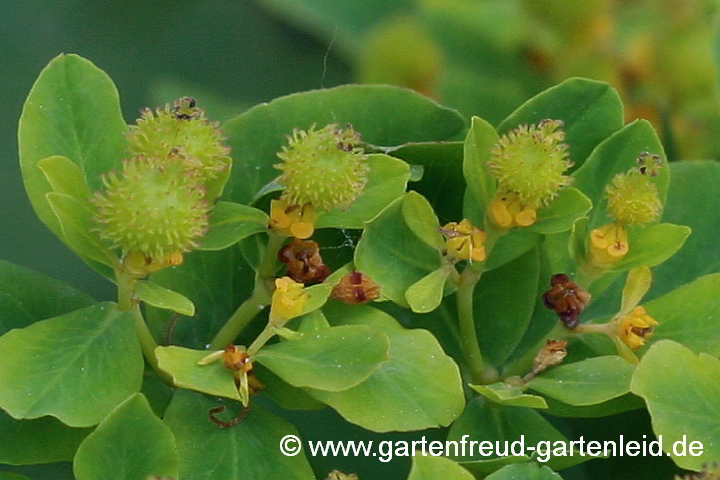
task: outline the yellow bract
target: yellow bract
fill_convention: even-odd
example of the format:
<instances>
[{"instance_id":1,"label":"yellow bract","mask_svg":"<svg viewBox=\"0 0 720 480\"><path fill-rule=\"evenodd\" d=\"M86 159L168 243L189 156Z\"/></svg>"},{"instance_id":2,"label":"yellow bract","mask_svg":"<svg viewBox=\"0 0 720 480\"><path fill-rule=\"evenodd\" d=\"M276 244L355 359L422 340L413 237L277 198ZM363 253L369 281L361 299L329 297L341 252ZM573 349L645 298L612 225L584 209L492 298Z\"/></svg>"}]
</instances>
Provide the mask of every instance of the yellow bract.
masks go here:
<instances>
[{"instance_id":1,"label":"yellow bract","mask_svg":"<svg viewBox=\"0 0 720 480\"><path fill-rule=\"evenodd\" d=\"M446 237L447 254L451 259L477 261L484 261L486 258L486 253L484 245L487 235L484 231L473 226L469 220L463 219L460 223L452 222L444 226L442 230Z\"/></svg>"},{"instance_id":2,"label":"yellow bract","mask_svg":"<svg viewBox=\"0 0 720 480\"><path fill-rule=\"evenodd\" d=\"M523 205L517 195L509 194L504 194L495 198L491 204L489 212L491 220L499 227L506 229L514 227L527 227L533 225L536 221L537 217L537 213L535 209L527 205Z\"/></svg>"},{"instance_id":3,"label":"yellow bract","mask_svg":"<svg viewBox=\"0 0 720 480\"><path fill-rule=\"evenodd\" d=\"M617 334L622 340L626 344L633 350L637 349L643 346L645 342L652 334L653 327L657 326L658 322L647 313L643 307L638 306L634 308L630 314L622 318L618 321Z\"/></svg>"},{"instance_id":4,"label":"yellow bract","mask_svg":"<svg viewBox=\"0 0 720 480\"><path fill-rule=\"evenodd\" d=\"M602 268L606 268L618 261L629 252L628 232L624 225L616 223L611 223L595 229L590 233L589 257L592 265Z\"/></svg>"},{"instance_id":5,"label":"yellow bract","mask_svg":"<svg viewBox=\"0 0 720 480\"><path fill-rule=\"evenodd\" d=\"M308 294L304 289L303 284L294 281L288 277L283 277L275 280L276 289L273 293L271 302L270 321L273 322L283 324L287 321L301 315L306 302L308 298Z\"/></svg>"},{"instance_id":6,"label":"yellow bract","mask_svg":"<svg viewBox=\"0 0 720 480\"><path fill-rule=\"evenodd\" d=\"M316 215L315 210L311 204L299 205L290 205L283 199L271 201L270 216L270 221L271 227L286 235L301 239L305 239L311 237L314 231L316 219Z\"/></svg>"}]
</instances>

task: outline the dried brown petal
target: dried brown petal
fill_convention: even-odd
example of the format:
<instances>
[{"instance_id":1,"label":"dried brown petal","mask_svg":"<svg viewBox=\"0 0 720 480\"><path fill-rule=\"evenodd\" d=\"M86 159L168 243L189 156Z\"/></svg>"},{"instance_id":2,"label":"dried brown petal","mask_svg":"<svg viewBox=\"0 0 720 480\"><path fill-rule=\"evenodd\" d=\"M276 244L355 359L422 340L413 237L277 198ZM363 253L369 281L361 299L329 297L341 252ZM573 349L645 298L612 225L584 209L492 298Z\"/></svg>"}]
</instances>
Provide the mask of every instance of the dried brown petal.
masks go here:
<instances>
[{"instance_id":1,"label":"dried brown petal","mask_svg":"<svg viewBox=\"0 0 720 480\"><path fill-rule=\"evenodd\" d=\"M380 297L380 287L367 275L358 271L354 271L345 275L337 285L333 289L330 297L350 304L360 304L375 300Z\"/></svg>"}]
</instances>

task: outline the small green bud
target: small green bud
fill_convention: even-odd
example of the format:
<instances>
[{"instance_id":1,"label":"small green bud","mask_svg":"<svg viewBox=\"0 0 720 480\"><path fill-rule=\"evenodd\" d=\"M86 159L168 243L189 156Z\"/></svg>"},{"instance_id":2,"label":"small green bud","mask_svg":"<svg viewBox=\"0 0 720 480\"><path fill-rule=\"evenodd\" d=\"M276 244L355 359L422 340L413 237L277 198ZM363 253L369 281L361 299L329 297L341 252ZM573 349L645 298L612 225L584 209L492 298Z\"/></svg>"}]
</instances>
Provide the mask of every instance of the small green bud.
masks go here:
<instances>
[{"instance_id":1,"label":"small green bud","mask_svg":"<svg viewBox=\"0 0 720 480\"><path fill-rule=\"evenodd\" d=\"M95 194L91 199L97 210L95 218L101 237L122 249L123 253L138 251L153 259L164 259L173 253L187 251L196 245L195 241L206 233L208 226L208 216L211 206L205 199L205 193L196 170L188 170L182 161L174 161L170 159L138 156L125 161L122 173L111 172L102 177L106 190Z\"/></svg>"},{"instance_id":2,"label":"small green bud","mask_svg":"<svg viewBox=\"0 0 720 480\"><path fill-rule=\"evenodd\" d=\"M149 109L144 110L136 125L130 126L128 137L131 155L141 155L146 157L165 158L171 156L178 156L186 162L188 168L197 169L200 173L202 183L209 187L209 183L227 174L232 161L229 156L230 148L224 145L224 137L217 124L209 121L205 116L205 112L196 106L195 99L184 97L174 102L172 106L167 103L163 109L158 108L155 113ZM211 188L209 200L214 200L222 192L222 184L217 188Z\"/></svg>"},{"instance_id":3,"label":"small green bud","mask_svg":"<svg viewBox=\"0 0 720 480\"><path fill-rule=\"evenodd\" d=\"M662 206L658 190L652 178L658 174L662 164L661 158L657 155L652 155L646 152L637 159L638 166L632 169L626 174L620 174L616 175L606 189L606 193L608 201L608 212L615 221L622 224L636 224L641 225L657 220L661 214Z\"/></svg>"},{"instance_id":4,"label":"small green bud","mask_svg":"<svg viewBox=\"0 0 720 480\"><path fill-rule=\"evenodd\" d=\"M563 122L559 120L544 120L536 125L522 125L502 136L492 147L490 159L487 163L491 174L497 179L500 195L514 194L521 205L535 209L548 205L557 194L560 188L569 184L572 178L562 174L573 165L569 157L567 144L561 143L566 135L561 129Z\"/></svg>"},{"instance_id":5,"label":"small green bud","mask_svg":"<svg viewBox=\"0 0 720 480\"><path fill-rule=\"evenodd\" d=\"M350 127L340 128L335 124L330 124L319 130L315 130L313 125L308 132L296 129L289 138L289 146L283 147L283 151L277 154L284 162L274 166L284 173L277 179L285 188L282 197L289 205L303 205L310 204L318 210L344 209L350 206L366 186L369 168L366 162L366 156L357 144L361 141L360 135Z\"/></svg>"}]
</instances>

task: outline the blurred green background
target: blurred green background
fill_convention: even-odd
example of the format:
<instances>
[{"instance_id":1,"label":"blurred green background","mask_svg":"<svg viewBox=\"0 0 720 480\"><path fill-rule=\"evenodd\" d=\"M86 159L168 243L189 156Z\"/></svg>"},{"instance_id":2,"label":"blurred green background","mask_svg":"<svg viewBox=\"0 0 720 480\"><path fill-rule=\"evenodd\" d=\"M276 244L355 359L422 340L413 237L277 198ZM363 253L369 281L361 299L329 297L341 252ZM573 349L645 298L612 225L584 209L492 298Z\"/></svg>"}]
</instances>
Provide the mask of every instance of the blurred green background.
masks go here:
<instances>
[{"instance_id":1,"label":"blurred green background","mask_svg":"<svg viewBox=\"0 0 720 480\"><path fill-rule=\"evenodd\" d=\"M470 116L479 115L496 124L530 96L571 76L585 76L607 81L620 91L626 105L626 119L647 118L655 124L670 159L720 159L720 115L717 71L719 41L713 54L718 0L327 0L157 0L110 2L78 0L0 0L0 93L3 99L0 129L0 258L62 279L102 300L113 298L113 287L68 251L36 218L24 193L18 165L16 131L24 100L42 68L59 53L79 53L107 72L116 83L126 121L133 122L141 108L158 105L184 95L194 95L213 119L224 120L255 104L297 91L330 87L355 81L392 83L417 90ZM671 466L665 459L647 462L644 472L630 471L633 464L623 459L610 462L594 462L563 473L564 478L669 478ZM631 424L635 432L650 432L648 417L631 412L612 419L588 420L571 433L581 435L586 429L604 433L609 438ZM341 421L319 425L305 419L304 435L314 436L321 430L337 428L342 436ZM49 467L60 478L70 478L69 466Z\"/></svg>"}]
</instances>

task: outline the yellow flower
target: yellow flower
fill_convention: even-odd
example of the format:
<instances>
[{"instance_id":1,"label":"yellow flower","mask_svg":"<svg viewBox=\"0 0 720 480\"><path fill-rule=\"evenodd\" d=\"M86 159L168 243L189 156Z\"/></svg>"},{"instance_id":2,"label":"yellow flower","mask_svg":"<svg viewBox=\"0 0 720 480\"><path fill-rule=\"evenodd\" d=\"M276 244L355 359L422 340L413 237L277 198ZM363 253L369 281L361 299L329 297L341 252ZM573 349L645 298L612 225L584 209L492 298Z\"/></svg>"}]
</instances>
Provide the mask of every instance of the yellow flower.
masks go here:
<instances>
[{"instance_id":1,"label":"yellow flower","mask_svg":"<svg viewBox=\"0 0 720 480\"><path fill-rule=\"evenodd\" d=\"M537 217L537 213L536 209L528 205L524 205L516 194L508 193L501 193L491 202L489 211L490 217L494 224L504 229L508 229L516 226L523 227L527 227L533 225L536 221Z\"/></svg>"},{"instance_id":2,"label":"yellow flower","mask_svg":"<svg viewBox=\"0 0 720 480\"><path fill-rule=\"evenodd\" d=\"M460 223L452 222L444 226L441 231L446 237L446 242L447 254L450 259L476 261L480 262L486 260L486 253L484 245L487 235L484 231L473 226L469 220L463 219Z\"/></svg>"},{"instance_id":3,"label":"yellow flower","mask_svg":"<svg viewBox=\"0 0 720 480\"><path fill-rule=\"evenodd\" d=\"M289 205L286 200L280 199L271 201L270 216L270 223L271 227L286 235L301 239L309 238L313 234L316 220L316 215L315 210L311 204L299 205Z\"/></svg>"},{"instance_id":4,"label":"yellow flower","mask_svg":"<svg viewBox=\"0 0 720 480\"><path fill-rule=\"evenodd\" d=\"M273 293L271 303L270 322L281 325L291 319L301 315L306 302L308 298L308 294L304 289L303 284L294 281L288 277L283 277L275 280L276 289Z\"/></svg>"},{"instance_id":5,"label":"yellow flower","mask_svg":"<svg viewBox=\"0 0 720 480\"><path fill-rule=\"evenodd\" d=\"M606 268L618 261L629 252L628 232L624 225L616 223L611 223L595 229L591 232L590 237L589 256L591 264L597 267Z\"/></svg>"},{"instance_id":6,"label":"yellow flower","mask_svg":"<svg viewBox=\"0 0 720 480\"><path fill-rule=\"evenodd\" d=\"M161 259L156 259L146 255L142 252L138 250L134 250L127 253L122 260L125 270L130 274L136 277L141 278L147 277L150 274L169 267L181 265L184 259L182 252L178 251L172 253Z\"/></svg>"},{"instance_id":7,"label":"yellow flower","mask_svg":"<svg viewBox=\"0 0 720 480\"><path fill-rule=\"evenodd\" d=\"M653 328L659 324L655 319L648 315L643 307L638 306L634 308L630 314L618 320L617 325L617 334L625 344L634 350L643 346L645 342L653 333Z\"/></svg>"}]
</instances>

